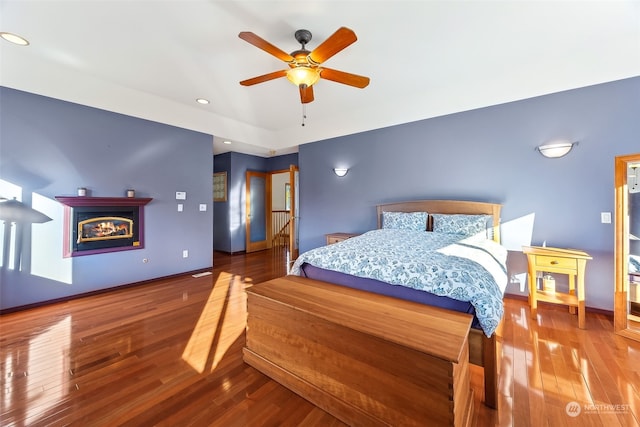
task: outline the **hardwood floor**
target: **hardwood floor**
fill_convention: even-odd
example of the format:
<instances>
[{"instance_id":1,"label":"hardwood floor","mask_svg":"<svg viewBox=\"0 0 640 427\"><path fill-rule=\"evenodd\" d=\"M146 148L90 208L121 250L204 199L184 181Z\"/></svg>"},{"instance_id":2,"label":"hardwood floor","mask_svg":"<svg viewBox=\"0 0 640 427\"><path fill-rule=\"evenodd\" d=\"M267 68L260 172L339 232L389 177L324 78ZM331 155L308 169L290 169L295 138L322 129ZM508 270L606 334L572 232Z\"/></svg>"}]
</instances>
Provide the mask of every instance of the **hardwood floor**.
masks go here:
<instances>
[{"instance_id":1,"label":"hardwood floor","mask_svg":"<svg viewBox=\"0 0 640 427\"><path fill-rule=\"evenodd\" d=\"M177 426L340 426L345 425L242 362L246 308L245 287L286 274L285 256L266 251L247 255L216 254L213 275L195 278L190 275L0 316L0 368L2 377L0 426L113 426L117 425L138 426L156 425ZM502 344L499 408L493 411L482 404L482 370L472 367L472 382L475 398L475 426L544 426L575 425L634 426L640 423L640 344L614 335L611 317L587 312L585 330L577 329L577 318L561 307L541 305L537 322L532 322L526 302L507 298Z\"/></svg>"}]
</instances>

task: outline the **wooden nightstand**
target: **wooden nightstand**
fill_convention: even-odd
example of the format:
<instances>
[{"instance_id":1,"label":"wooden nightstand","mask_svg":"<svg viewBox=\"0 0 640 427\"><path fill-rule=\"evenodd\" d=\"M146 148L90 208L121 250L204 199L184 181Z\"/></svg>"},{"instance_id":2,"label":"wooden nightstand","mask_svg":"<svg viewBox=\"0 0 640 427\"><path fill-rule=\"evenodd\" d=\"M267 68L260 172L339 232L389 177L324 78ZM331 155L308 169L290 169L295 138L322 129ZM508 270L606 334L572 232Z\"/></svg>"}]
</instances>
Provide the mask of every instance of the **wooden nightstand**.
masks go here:
<instances>
[{"instance_id":1,"label":"wooden nightstand","mask_svg":"<svg viewBox=\"0 0 640 427\"><path fill-rule=\"evenodd\" d=\"M338 232L336 233L326 234L326 244L328 245L340 242L346 240L350 238L358 235L359 234L351 233L346 233Z\"/></svg>"},{"instance_id":2,"label":"wooden nightstand","mask_svg":"<svg viewBox=\"0 0 640 427\"><path fill-rule=\"evenodd\" d=\"M585 252L573 249L565 249L546 247L523 246L523 252L527 255L528 263L529 300L532 318L537 318L537 301L542 301L555 304L568 305L571 313L575 314L575 308L578 308L578 325L580 329L585 329L585 294L584 279L586 262L593 258ZM569 293L563 293L552 290L537 290L537 273L554 273L565 274L569 276Z\"/></svg>"}]
</instances>

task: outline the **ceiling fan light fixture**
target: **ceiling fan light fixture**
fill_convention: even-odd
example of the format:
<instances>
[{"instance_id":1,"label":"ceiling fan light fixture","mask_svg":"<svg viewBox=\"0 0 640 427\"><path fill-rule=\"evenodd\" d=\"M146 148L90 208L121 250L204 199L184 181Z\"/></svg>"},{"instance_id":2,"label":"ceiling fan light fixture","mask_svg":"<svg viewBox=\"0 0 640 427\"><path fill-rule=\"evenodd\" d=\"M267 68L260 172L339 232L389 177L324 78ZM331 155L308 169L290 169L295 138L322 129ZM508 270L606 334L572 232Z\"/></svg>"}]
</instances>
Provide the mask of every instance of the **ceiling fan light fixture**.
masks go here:
<instances>
[{"instance_id":1,"label":"ceiling fan light fixture","mask_svg":"<svg viewBox=\"0 0 640 427\"><path fill-rule=\"evenodd\" d=\"M357 37L353 31L346 27L341 27L311 51L307 50L306 46L312 37L311 32L307 30L297 30L294 37L301 45L300 49L290 53L285 52L252 32L244 31L239 33L239 38L249 43L286 63L288 68L240 81L242 86L250 86L280 78L285 77L299 88L300 100L303 105L314 101L314 93L313 86L320 78L342 84L362 89L369 84L369 78L367 77L323 67L324 62L356 41Z\"/></svg>"},{"instance_id":2,"label":"ceiling fan light fixture","mask_svg":"<svg viewBox=\"0 0 640 427\"><path fill-rule=\"evenodd\" d=\"M309 67L303 66L298 66L287 70L287 79L297 86L305 85L309 87L316 83L319 79L320 75L317 69Z\"/></svg>"}]
</instances>

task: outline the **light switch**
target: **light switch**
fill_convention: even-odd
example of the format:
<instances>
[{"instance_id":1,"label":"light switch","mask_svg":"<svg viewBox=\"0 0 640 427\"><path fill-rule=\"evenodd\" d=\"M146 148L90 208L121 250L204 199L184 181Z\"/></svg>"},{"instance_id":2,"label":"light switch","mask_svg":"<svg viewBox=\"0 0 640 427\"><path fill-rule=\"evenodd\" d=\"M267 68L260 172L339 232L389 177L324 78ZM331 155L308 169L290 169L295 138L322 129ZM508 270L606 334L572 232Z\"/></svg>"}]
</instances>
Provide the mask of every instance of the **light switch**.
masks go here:
<instances>
[{"instance_id":1,"label":"light switch","mask_svg":"<svg viewBox=\"0 0 640 427\"><path fill-rule=\"evenodd\" d=\"M611 212L601 212L601 223L611 224Z\"/></svg>"},{"instance_id":2,"label":"light switch","mask_svg":"<svg viewBox=\"0 0 640 427\"><path fill-rule=\"evenodd\" d=\"M182 205L181 203L177 205L177 210L178 212L182 212L183 210L183 203Z\"/></svg>"},{"instance_id":3,"label":"light switch","mask_svg":"<svg viewBox=\"0 0 640 427\"><path fill-rule=\"evenodd\" d=\"M178 191L177 193L176 191L176 200L186 200L186 192L182 191Z\"/></svg>"},{"instance_id":4,"label":"light switch","mask_svg":"<svg viewBox=\"0 0 640 427\"><path fill-rule=\"evenodd\" d=\"M202 212L207 210L207 205L205 204L200 204L199 207L199 211L201 211Z\"/></svg>"}]
</instances>

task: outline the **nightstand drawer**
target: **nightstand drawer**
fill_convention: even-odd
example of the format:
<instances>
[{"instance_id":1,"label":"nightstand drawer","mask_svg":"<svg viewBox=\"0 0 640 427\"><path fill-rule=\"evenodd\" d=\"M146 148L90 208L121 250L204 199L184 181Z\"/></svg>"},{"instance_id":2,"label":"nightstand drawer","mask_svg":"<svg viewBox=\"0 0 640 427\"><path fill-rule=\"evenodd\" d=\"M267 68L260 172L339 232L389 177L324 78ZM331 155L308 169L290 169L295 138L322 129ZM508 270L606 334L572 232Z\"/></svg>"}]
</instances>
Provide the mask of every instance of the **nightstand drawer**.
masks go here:
<instances>
[{"instance_id":1,"label":"nightstand drawer","mask_svg":"<svg viewBox=\"0 0 640 427\"><path fill-rule=\"evenodd\" d=\"M536 266L544 268L544 267L548 267L564 269L570 269L574 270L577 269L577 260L572 258L566 258L550 256L545 256L537 255L535 258L535 262Z\"/></svg>"},{"instance_id":2,"label":"nightstand drawer","mask_svg":"<svg viewBox=\"0 0 640 427\"><path fill-rule=\"evenodd\" d=\"M351 233L332 233L326 235L326 244L328 245L336 243L341 242L350 238L358 235L359 234Z\"/></svg>"},{"instance_id":3,"label":"nightstand drawer","mask_svg":"<svg viewBox=\"0 0 640 427\"><path fill-rule=\"evenodd\" d=\"M342 241L346 239L342 237L328 236L327 237L327 245L337 243Z\"/></svg>"}]
</instances>

